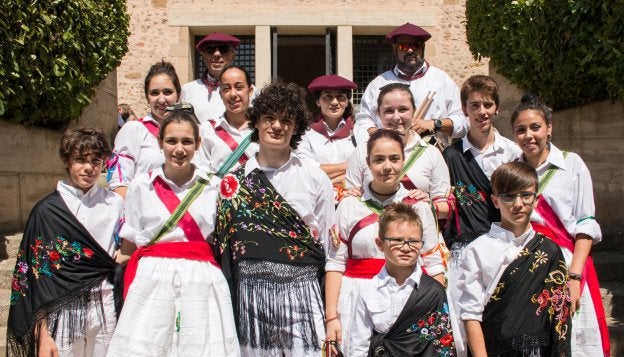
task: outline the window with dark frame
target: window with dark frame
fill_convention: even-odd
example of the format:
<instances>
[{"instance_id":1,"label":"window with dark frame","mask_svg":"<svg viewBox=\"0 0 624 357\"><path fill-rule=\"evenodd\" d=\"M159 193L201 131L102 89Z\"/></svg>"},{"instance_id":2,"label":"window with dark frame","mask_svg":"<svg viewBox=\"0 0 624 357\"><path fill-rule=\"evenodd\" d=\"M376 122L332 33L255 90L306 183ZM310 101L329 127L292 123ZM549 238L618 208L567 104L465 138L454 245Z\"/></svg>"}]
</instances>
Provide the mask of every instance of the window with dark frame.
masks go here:
<instances>
[{"instance_id":1,"label":"window with dark frame","mask_svg":"<svg viewBox=\"0 0 624 357\"><path fill-rule=\"evenodd\" d=\"M240 45L237 49L234 64L247 70L251 78L252 83L255 83L255 37L252 35L236 35L241 41ZM195 74L194 78L200 78L202 73L206 68L199 51L195 51ZM197 43L205 36L195 36L195 43Z\"/></svg>"},{"instance_id":2,"label":"window with dark frame","mask_svg":"<svg viewBox=\"0 0 624 357\"><path fill-rule=\"evenodd\" d=\"M353 94L353 104L359 105L363 93L370 82L378 75L393 68L395 60L392 50L392 45L384 40L384 35L359 35L353 37L353 73L354 81L358 87Z\"/></svg>"}]
</instances>

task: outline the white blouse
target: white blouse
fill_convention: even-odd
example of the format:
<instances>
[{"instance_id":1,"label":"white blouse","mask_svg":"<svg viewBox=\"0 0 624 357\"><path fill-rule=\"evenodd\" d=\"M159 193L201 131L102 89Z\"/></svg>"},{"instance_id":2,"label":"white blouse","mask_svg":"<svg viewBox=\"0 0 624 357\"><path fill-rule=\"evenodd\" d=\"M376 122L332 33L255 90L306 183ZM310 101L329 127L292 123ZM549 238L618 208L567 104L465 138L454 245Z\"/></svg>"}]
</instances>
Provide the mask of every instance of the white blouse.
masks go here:
<instances>
[{"instance_id":1,"label":"white blouse","mask_svg":"<svg viewBox=\"0 0 624 357\"><path fill-rule=\"evenodd\" d=\"M550 142L550 151L546 161L536 169L540 179L542 178L551 164L559 168L541 194L553 209L569 233L574 237L581 233L591 236L595 245L603 239L600 227L595 218L595 208L591 176L587 167L578 154L570 152L565 159L562 152ZM546 223L534 209L531 217L532 221L542 224Z\"/></svg>"},{"instance_id":2,"label":"white blouse","mask_svg":"<svg viewBox=\"0 0 624 357\"><path fill-rule=\"evenodd\" d=\"M198 79L182 85L181 102L187 102L193 105L195 115L202 124L212 119L216 119L222 116L226 111L225 106L220 95L220 87L215 88L211 93L201 79Z\"/></svg>"},{"instance_id":3,"label":"white blouse","mask_svg":"<svg viewBox=\"0 0 624 357\"><path fill-rule=\"evenodd\" d=\"M201 145L193 160L199 168L209 172L217 172L233 151L230 148L215 132L215 128L223 128L236 142L238 144L254 130L248 127L241 130L232 127L222 115L216 122L214 129L208 121L200 125ZM246 157L251 158L258 150L258 144L252 141L245 151ZM230 171L236 170L240 165L237 161Z\"/></svg>"},{"instance_id":4,"label":"white blouse","mask_svg":"<svg viewBox=\"0 0 624 357\"><path fill-rule=\"evenodd\" d=\"M144 124L138 121L129 121L121 128L116 137L114 148L114 156L113 160L118 160L118 165L114 165L111 169L109 181L109 186L112 190L118 187L127 187L137 174L150 172L164 163L164 155L162 151L159 147L157 138L148 131ZM141 120L153 122L159 127L159 123L148 114Z\"/></svg>"},{"instance_id":5,"label":"white blouse","mask_svg":"<svg viewBox=\"0 0 624 357\"><path fill-rule=\"evenodd\" d=\"M330 236L330 230L333 225L334 209L334 197L331 182L325 173L315 166L303 161L291 152L289 160L278 169L260 166L255 155L248 160L245 165L245 176L249 175L256 168L262 170L268 179L278 192L293 208L310 228L314 236L318 235L317 239L323 246L325 252L327 252Z\"/></svg>"},{"instance_id":6,"label":"white blouse","mask_svg":"<svg viewBox=\"0 0 624 357\"><path fill-rule=\"evenodd\" d=\"M123 209L124 201L122 197L113 192L99 187L96 183L85 193L80 189L74 187L60 180L57 184L57 190L70 211L85 228L103 249L108 252L111 257L115 254L115 234L118 230L118 226L123 215Z\"/></svg>"},{"instance_id":7,"label":"white blouse","mask_svg":"<svg viewBox=\"0 0 624 357\"><path fill-rule=\"evenodd\" d=\"M520 252L535 234L530 225L524 234L516 238L514 234L500 227L500 223L493 223L488 233L477 238L466 247L462 261L462 272L457 284L458 288L462 293L458 303L460 320L473 320L482 321L482 313L504 271L509 264L515 260Z\"/></svg>"},{"instance_id":8,"label":"white blouse","mask_svg":"<svg viewBox=\"0 0 624 357\"><path fill-rule=\"evenodd\" d=\"M188 213L192 216L199 227L203 236L211 241L211 235L215 227L217 196L218 198L220 179L215 176L208 177L204 171L196 168L192 178L180 187L165 177L161 166L150 174L143 174L137 177L131 182L126 196L125 209L126 221L120 232L121 237L141 247L147 245L151 239L159 233L165 223L170 218L171 213L157 195L154 188L153 183L157 177L162 177L181 202L200 177L208 178L209 182L199 196L188 209ZM159 242L189 241L181 227L177 226L162 237Z\"/></svg>"},{"instance_id":9,"label":"white blouse","mask_svg":"<svg viewBox=\"0 0 624 357\"><path fill-rule=\"evenodd\" d=\"M407 161L408 157L419 147L426 147L426 150L410 168L406 174L417 188L429 194L431 198L447 198L451 187L450 180L449 171L440 151L436 148L424 142L416 132L412 132L412 138L409 143L405 146L404 155L404 160ZM367 152L367 142L358 145L354 153L350 158L347 165L346 182L346 187L362 187L372 181L372 175L366 162Z\"/></svg>"},{"instance_id":10,"label":"white blouse","mask_svg":"<svg viewBox=\"0 0 624 357\"><path fill-rule=\"evenodd\" d=\"M401 184L398 193L383 202L378 201L371 193L367 184L361 197L349 196L343 199L338 206L335 217L335 221L341 241L338 246L331 245L328 254L325 270L345 273L346 263L349 258L347 241L352 230L358 222L373 212L363 202L371 199L385 206L395 202L400 202L410 194ZM423 238L424 244L420 252L423 264L428 274L432 276L445 272L442 254L438 252L422 257L423 253L427 253L436 247L441 238L437 231L436 222L429 204L421 200L412 206L421 219L423 226ZM352 252L352 258L357 259L373 258L384 259L384 255L375 244L375 239L378 235L379 226L378 222L369 225L359 231L353 238L351 242Z\"/></svg>"},{"instance_id":11,"label":"white blouse","mask_svg":"<svg viewBox=\"0 0 624 357\"><path fill-rule=\"evenodd\" d=\"M305 160L310 160L318 164L337 164L347 161L355 150L354 142L351 136L341 139L330 140L313 129L309 129L304 135L297 149L297 155ZM322 122L330 136L345 125L345 120L342 119L335 131L331 131L325 122Z\"/></svg>"}]
</instances>

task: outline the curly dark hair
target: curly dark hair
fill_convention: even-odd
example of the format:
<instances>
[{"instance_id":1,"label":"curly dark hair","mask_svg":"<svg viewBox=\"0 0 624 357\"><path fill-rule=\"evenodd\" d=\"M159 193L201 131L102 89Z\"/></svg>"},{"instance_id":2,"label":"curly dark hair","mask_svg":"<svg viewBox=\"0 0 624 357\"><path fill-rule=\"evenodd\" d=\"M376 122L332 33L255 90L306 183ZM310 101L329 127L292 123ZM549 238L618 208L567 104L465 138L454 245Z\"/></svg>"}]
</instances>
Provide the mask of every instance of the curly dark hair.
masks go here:
<instances>
[{"instance_id":1,"label":"curly dark hair","mask_svg":"<svg viewBox=\"0 0 624 357\"><path fill-rule=\"evenodd\" d=\"M309 127L312 117L306 102L306 91L300 86L294 83L285 83L279 80L274 80L270 84L263 88L258 96L253 101L252 105L247 110L246 115L250 127L254 128L261 116L267 114L276 114L288 118L293 119L295 123L295 129L290 140L290 146L293 150L296 149L302 137ZM257 129L252 134L252 141L259 142L259 135Z\"/></svg>"},{"instance_id":2,"label":"curly dark hair","mask_svg":"<svg viewBox=\"0 0 624 357\"><path fill-rule=\"evenodd\" d=\"M107 159L112 153L106 136L103 131L95 128L90 127L88 128L78 128L68 129L64 134L61 140L59 148L59 155L64 164L67 165L72 157L72 155L80 156L93 155L98 158Z\"/></svg>"}]
</instances>

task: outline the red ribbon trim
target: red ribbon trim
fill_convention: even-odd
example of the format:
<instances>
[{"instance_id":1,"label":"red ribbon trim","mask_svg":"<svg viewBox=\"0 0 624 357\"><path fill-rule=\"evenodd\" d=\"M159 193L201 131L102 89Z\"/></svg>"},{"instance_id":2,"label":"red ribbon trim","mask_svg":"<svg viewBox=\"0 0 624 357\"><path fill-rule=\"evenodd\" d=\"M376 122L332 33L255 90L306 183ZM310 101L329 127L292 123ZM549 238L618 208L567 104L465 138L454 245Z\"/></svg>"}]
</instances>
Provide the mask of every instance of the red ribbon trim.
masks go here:
<instances>
[{"instance_id":1,"label":"red ribbon trim","mask_svg":"<svg viewBox=\"0 0 624 357\"><path fill-rule=\"evenodd\" d=\"M153 185L156 193L159 198L170 212L172 214L179 205L181 201L162 178L159 175L154 181ZM177 224L184 232L188 240L192 242L201 242L205 241L205 237L203 236L197 223L187 210Z\"/></svg>"}]
</instances>

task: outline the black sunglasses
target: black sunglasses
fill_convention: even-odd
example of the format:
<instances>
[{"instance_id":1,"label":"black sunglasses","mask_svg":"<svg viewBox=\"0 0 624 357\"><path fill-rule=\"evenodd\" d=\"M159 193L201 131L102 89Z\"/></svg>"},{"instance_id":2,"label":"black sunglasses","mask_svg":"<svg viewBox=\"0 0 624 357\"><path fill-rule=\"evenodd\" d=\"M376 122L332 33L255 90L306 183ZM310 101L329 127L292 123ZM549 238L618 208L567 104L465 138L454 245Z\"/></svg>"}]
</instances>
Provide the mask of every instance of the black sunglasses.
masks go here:
<instances>
[{"instance_id":1,"label":"black sunglasses","mask_svg":"<svg viewBox=\"0 0 624 357\"><path fill-rule=\"evenodd\" d=\"M230 50L230 46L226 45L206 45L202 47L203 51L209 54L213 55L217 49L221 54L225 54L229 52Z\"/></svg>"}]
</instances>

